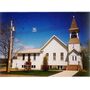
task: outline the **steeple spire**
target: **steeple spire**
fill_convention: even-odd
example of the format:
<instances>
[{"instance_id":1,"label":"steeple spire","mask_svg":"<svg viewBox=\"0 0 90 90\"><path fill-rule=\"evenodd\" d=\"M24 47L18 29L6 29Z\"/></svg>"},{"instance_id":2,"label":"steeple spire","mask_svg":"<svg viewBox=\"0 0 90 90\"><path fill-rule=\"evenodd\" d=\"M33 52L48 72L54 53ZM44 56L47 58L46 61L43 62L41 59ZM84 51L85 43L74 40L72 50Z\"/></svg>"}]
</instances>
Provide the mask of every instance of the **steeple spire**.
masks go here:
<instances>
[{"instance_id":1,"label":"steeple spire","mask_svg":"<svg viewBox=\"0 0 90 90\"><path fill-rule=\"evenodd\" d=\"M78 33L79 29L76 22L75 17L74 15L73 17L70 29L69 30L70 32L77 31Z\"/></svg>"},{"instance_id":2,"label":"steeple spire","mask_svg":"<svg viewBox=\"0 0 90 90\"><path fill-rule=\"evenodd\" d=\"M78 34L79 30L79 29L76 22L75 17L74 15L73 17L70 29L69 28L70 34L69 44L76 44L80 43Z\"/></svg>"}]
</instances>

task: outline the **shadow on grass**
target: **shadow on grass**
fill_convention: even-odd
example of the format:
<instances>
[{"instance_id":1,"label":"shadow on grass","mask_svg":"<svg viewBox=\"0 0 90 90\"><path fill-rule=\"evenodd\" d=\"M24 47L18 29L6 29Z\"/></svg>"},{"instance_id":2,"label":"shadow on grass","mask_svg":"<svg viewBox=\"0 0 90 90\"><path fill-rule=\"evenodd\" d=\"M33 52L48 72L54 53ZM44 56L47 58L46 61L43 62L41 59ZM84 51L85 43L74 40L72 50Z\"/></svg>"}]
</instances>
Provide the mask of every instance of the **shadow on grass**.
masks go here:
<instances>
[{"instance_id":1,"label":"shadow on grass","mask_svg":"<svg viewBox=\"0 0 90 90\"><path fill-rule=\"evenodd\" d=\"M88 71L80 71L73 76L75 77L81 76L84 77L89 77L90 76L90 72Z\"/></svg>"},{"instance_id":2,"label":"shadow on grass","mask_svg":"<svg viewBox=\"0 0 90 90\"><path fill-rule=\"evenodd\" d=\"M17 71L5 72L4 71L0 73L2 74L6 74L7 76L7 74L14 75L24 75L37 76L48 76L61 72L59 71L44 71L36 70L33 70L29 71Z\"/></svg>"}]
</instances>

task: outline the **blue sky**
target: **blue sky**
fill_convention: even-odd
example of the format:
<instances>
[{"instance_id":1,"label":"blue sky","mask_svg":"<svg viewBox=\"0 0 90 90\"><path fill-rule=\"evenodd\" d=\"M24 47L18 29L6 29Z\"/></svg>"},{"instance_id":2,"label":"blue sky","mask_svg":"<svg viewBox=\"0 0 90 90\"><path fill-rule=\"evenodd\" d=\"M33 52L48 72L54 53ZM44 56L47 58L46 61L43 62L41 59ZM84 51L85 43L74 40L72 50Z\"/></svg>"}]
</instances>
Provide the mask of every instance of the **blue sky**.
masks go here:
<instances>
[{"instance_id":1,"label":"blue sky","mask_svg":"<svg viewBox=\"0 0 90 90\"><path fill-rule=\"evenodd\" d=\"M69 40L69 29L72 21L72 17L75 16L78 26L80 30L79 34L80 38L81 44L85 44L87 42L88 38L89 25L88 20L88 13L81 13L71 12L73 13L67 12L29 12L25 13L27 12L21 13L14 12L12 13L0 13L0 22L6 23L10 23L11 18L14 22L15 27L16 29L15 34L15 38L21 43L26 46L33 48L38 48L42 46L43 46L43 45L52 35L56 35L58 37L64 42L67 44Z\"/></svg>"}]
</instances>

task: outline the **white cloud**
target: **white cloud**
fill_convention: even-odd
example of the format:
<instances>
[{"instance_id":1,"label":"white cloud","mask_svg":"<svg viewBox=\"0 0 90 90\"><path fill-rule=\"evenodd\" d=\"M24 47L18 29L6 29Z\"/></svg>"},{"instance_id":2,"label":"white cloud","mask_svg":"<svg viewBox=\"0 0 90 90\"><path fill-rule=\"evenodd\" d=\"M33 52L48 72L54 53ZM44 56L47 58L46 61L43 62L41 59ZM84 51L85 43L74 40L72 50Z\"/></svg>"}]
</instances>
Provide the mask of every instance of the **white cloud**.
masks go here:
<instances>
[{"instance_id":1,"label":"white cloud","mask_svg":"<svg viewBox=\"0 0 90 90\"><path fill-rule=\"evenodd\" d=\"M35 27L33 27L32 30L32 32L37 32L37 28Z\"/></svg>"}]
</instances>

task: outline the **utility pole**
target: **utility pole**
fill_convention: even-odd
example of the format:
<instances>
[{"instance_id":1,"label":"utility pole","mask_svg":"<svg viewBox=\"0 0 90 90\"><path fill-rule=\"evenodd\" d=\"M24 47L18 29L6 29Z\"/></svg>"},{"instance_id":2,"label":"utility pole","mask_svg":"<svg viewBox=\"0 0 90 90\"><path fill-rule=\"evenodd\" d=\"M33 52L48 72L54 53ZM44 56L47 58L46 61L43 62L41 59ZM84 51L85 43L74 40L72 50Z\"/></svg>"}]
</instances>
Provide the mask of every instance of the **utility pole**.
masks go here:
<instances>
[{"instance_id":1,"label":"utility pole","mask_svg":"<svg viewBox=\"0 0 90 90\"><path fill-rule=\"evenodd\" d=\"M10 30L10 34L9 45L8 60L7 71L8 72L10 72L11 66L12 54L13 42L13 31L15 31L13 24L13 21L11 20Z\"/></svg>"}]
</instances>

